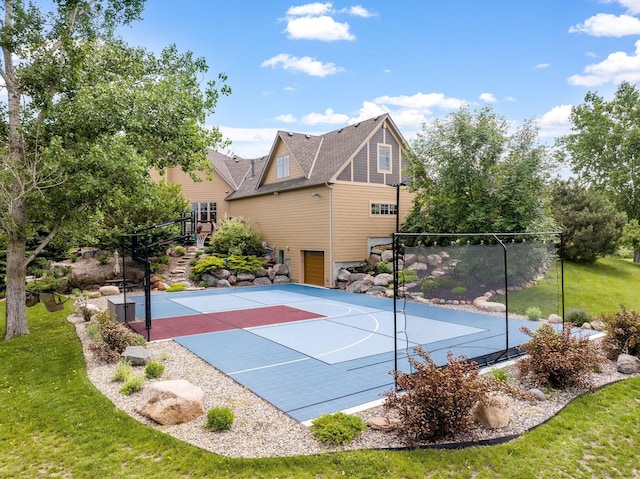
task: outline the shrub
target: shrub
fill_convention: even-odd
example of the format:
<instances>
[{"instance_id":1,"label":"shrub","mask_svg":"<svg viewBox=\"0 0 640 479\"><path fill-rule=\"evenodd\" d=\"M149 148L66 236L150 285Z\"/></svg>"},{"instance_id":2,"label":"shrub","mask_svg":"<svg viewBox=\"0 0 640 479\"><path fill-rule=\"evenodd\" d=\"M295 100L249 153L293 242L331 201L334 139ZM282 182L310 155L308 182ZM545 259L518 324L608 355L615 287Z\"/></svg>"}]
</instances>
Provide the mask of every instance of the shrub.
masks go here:
<instances>
[{"instance_id":1,"label":"shrub","mask_svg":"<svg viewBox=\"0 0 640 479\"><path fill-rule=\"evenodd\" d=\"M414 349L419 358L408 358L415 373L411 374L400 371L394 372L400 392L396 391L386 393L385 408L396 410L402 419L398 431L410 440L416 442L438 440L468 430L472 423L472 411L475 404L486 395L486 385L479 377L478 365L474 362L468 362L465 355L455 359L450 351L447 355L447 365L443 368L439 367L422 348L418 347Z\"/></svg>"},{"instance_id":2,"label":"shrub","mask_svg":"<svg viewBox=\"0 0 640 479\"><path fill-rule=\"evenodd\" d=\"M86 330L87 334L91 340L95 342L102 341L102 338L99 331L98 325L96 323L90 322L92 323L87 324Z\"/></svg>"},{"instance_id":3,"label":"shrub","mask_svg":"<svg viewBox=\"0 0 640 479\"><path fill-rule=\"evenodd\" d=\"M261 259L255 256L231 255L226 258L226 267L230 270L236 273L255 273L261 268L267 265L267 261Z\"/></svg>"},{"instance_id":4,"label":"shrub","mask_svg":"<svg viewBox=\"0 0 640 479\"><path fill-rule=\"evenodd\" d=\"M162 265L166 265L169 264L171 258L167 255L162 255L157 258L155 262ZM180 256L182 256L183 252ZM183 248L182 248L183 250L185 249Z\"/></svg>"},{"instance_id":5,"label":"shrub","mask_svg":"<svg viewBox=\"0 0 640 479\"><path fill-rule=\"evenodd\" d=\"M591 314L587 311L583 309L570 309L566 317L566 321L576 326L581 327L585 323L590 322L592 318Z\"/></svg>"},{"instance_id":6,"label":"shrub","mask_svg":"<svg viewBox=\"0 0 640 479\"><path fill-rule=\"evenodd\" d=\"M133 372L133 368L130 362L125 360L121 359L116 366L113 377L113 381L118 382L124 382L131 376Z\"/></svg>"},{"instance_id":7,"label":"shrub","mask_svg":"<svg viewBox=\"0 0 640 479\"><path fill-rule=\"evenodd\" d=\"M414 281L418 280L418 274L416 270L403 270L398 272L398 279L399 283L402 283Z\"/></svg>"},{"instance_id":8,"label":"shrub","mask_svg":"<svg viewBox=\"0 0 640 479\"><path fill-rule=\"evenodd\" d=\"M623 304L620 310L613 313L604 313L598 317L604 322L607 334L603 342L603 346L609 357L615 358L619 353L623 353L635 356L640 356L640 313L636 311L628 311Z\"/></svg>"},{"instance_id":9,"label":"shrub","mask_svg":"<svg viewBox=\"0 0 640 479\"><path fill-rule=\"evenodd\" d=\"M535 321L539 320L542 316L542 312L540 308L536 307L530 307L526 309L525 314L528 318L530 320Z\"/></svg>"},{"instance_id":10,"label":"shrub","mask_svg":"<svg viewBox=\"0 0 640 479\"><path fill-rule=\"evenodd\" d=\"M380 261L376 266L376 270L378 274L386 273L390 274L393 273L393 266L390 262L386 261Z\"/></svg>"},{"instance_id":11,"label":"shrub","mask_svg":"<svg viewBox=\"0 0 640 479\"><path fill-rule=\"evenodd\" d=\"M503 383L507 383L508 381L508 375L505 368L499 368L495 367L491 369L492 376L494 380Z\"/></svg>"},{"instance_id":12,"label":"shrub","mask_svg":"<svg viewBox=\"0 0 640 479\"><path fill-rule=\"evenodd\" d=\"M601 359L594 344L586 337L579 337L571 334L572 325L568 324L560 331L556 331L550 324L544 324L534 332L525 327L521 329L532 339L519 347L529 355L518 360L516 364L520 377L524 378L531 376L534 383L562 389L570 387L586 387L590 385L589 374L599 367Z\"/></svg>"},{"instance_id":13,"label":"shrub","mask_svg":"<svg viewBox=\"0 0 640 479\"><path fill-rule=\"evenodd\" d=\"M176 257L184 256L186 253L186 248L183 246L176 246L172 251L172 255Z\"/></svg>"},{"instance_id":14,"label":"shrub","mask_svg":"<svg viewBox=\"0 0 640 479\"><path fill-rule=\"evenodd\" d=\"M211 273L217 270L222 269L226 267L225 259L217 256L208 256L200 260L191 268L190 273L190 279L196 281L200 281L204 274Z\"/></svg>"},{"instance_id":15,"label":"shrub","mask_svg":"<svg viewBox=\"0 0 640 479\"><path fill-rule=\"evenodd\" d=\"M147 379L151 379L160 377L164 373L165 367L163 364L156 362L151 362L146 365L145 370L145 376Z\"/></svg>"},{"instance_id":16,"label":"shrub","mask_svg":"<svg viewBox=\"0 0 640 479\"><path fill-rule=\"evenodd\" d=\"M129 346L144 345L146 344L144 337L139 334L133 332L123 325L116 322L108 311L104 311L96 315L96 320L100 334L104 342L113 350L120 354Z\"/></svg>"},{"instance_id":17,"label":"shrub","mask_svg":"<svg viewBox=\"0 0 640 479\"><path fill-rule=\"evenodd\" d=\"M110 259L110 254L106 252L104 252L97 257L97 262L98 260L99 264L104 265L108 264Z\"/></svg>"},{"instance_id":18,"label":"shrub","mask_svg":"<svg viewBox=\"0 0 640 479\"><path fill-rule=\"evenodd\" d=\"M207 421L205 427L216 432L220 432L228 430L232 427L235 416L233 412L227 407L216 407L211 409L207 413Z\"/></svg>"},{"instance_id":19,"label":"shrub","mask_svg":"<svg viewBox=\"0 0 640 479\"><path fill-rule=\"evenodd\" d=\"M360 417L346 414L342 412L338 412L333 414L326 414L314 419L310 428L316 439L329 444L345 444L350 442L362 432L366 429L366 425Z\"/></svg>"},{"instance_id":20,"label":"shrub","mask_svg":"<svg viewBox=\"0 0 640 479\"><path fill-rule=\"evenodd\" d=\"M120 354L112 349L111 349L105 342L102 341L98 342L89 344L89 348L95 356L105 363L113 363L117 362L120 358Z\"/></svg>"},{"instance_id":21,"label":"shrub","mask_svg":"<svg viewBox=\"0 0 640 479\"><path fill-rule=\"evenodd\" d=\"M466 293L467 289L466 287L462 286L457 286L451 289L451 293L455 295L462 295Z\"/></svg>"},{"instance_id":22,"label":"shrub","mask_svg":"<svg viewBox=\"0 0 640 479\"><path fill-rule=\"evenodd\" d=\"M91 320L93 314L92 310L88 308L88 303L86 295L81 295L76 298L75 302L77 310L79 311L83 318L86 323Z\"/></svg>"},{"instance_id":23,"label":"shrub","mask_svg":"<svg viewBox=\"0 0 640 479\"><path fill-rule=\"evenodd\" d=\"M134 375L132 374L125 380L119 391L122 395L130 395L141 390L143 386L144 382L144 377L142 374L138 374Z\"/></svg>"},{"instance_id":24,"label":"shrub","mask_svg":"<svg viewBox=\"0 0 640 479\"><path fill-rule=\"evenodd\" d=\"M261 256L264 254L264 248L258 234L250 223L242 217L237 216L232 218L228 217L224 218L215 232L209 240L214 252L225 255L236 254L236 255Z\"/></svg>"},{"instance_id":25,"label":"shrub","mask_svg":"<svg viewBox=\"0 0 640 479\"><path fill-rule=\"evenodd\" d=\"M165 291L169 293L170 292L180 292L185 291L185 285L181 283L177 283L167 287Z\"/></svg>"}]
</instances>

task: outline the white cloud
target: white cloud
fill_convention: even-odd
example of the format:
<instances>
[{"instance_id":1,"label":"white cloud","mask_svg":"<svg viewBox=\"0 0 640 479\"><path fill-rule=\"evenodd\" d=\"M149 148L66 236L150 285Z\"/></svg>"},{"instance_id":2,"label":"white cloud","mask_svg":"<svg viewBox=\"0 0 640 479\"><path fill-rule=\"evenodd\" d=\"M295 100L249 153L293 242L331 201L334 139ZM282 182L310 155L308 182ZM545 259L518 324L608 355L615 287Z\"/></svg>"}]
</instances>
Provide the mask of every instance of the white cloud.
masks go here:
<instances>
[{"instance_id":1,"label":"white cloud","mask_svg":"<svg viewBox=\"0 0 640 479\"><path fill-rule=\"evenodd\" d=\"M351 15L365 18L369 18L377 15L377 14L369 11L361 5L356 5L340 11L347 13Z\"/></svg>"},{"instance_id":2,"label":"white cloud","mask_svg":"<svg viewBox=\"0 0 640 479\"><path fill-rule=\"evenodd\" d=\"M602 0L602 3L606 3L609 4L613 3L617 3L621 5L626 8L627 13L634 15L640 13L640 0Z\"/></svg>"},{"instance_id":3,"label":"white cloud","mask_svg":"<svg viewBox=\"0 0 640 479\"><path fill-rule=\"evenodd\" d=\"M388 69L383 69L383 73L387 73L385 74L391 73L392 70Z\"/></svg>"},{"instance_id":4,"label":"white cloud","mask_svg":"<svg viewBox=\"0 0 640 479\"><path fill-rule=\"evenodd\" d=\"M329 2L325 3L317 2L299 6L294 6L290 7L287 11L287 15L293 16L323 15L332 12L332 3Z\"/></svg>"},{"instance_id":5,"label":"white cloud","mask_svg":"<svg viewBox=\"0 0 640 479\"><path fill-rule=\"evenodd\" d=\"M640 34L640 19L627 15L622 15L618 16L610 14L601 13L589 18L583 23L573 26L569 30L570 33L585 33L589 35L600 37L620 37L630 35L636 35Z\"/></svg>"},{"instance_id":6,"label":"white cloud","mask_svg":"<svg viewBox=\"0 0 640 479\"><path fill-rule=\"evenodd\" d=\"M323 77L344 71L342 67L338 67L333 63L324 63L308 56L302 57L296 57L286 54L280 54L262 62L261 67L270 67L274 68L280 66L285 70L291 70L295 72L301 72L313 76Z\"/></svg>"},{"instance_id":7,"label":"white cloud","mask_svg":"<svg viewBox=\"0 0 640 479\"><path fill-rule=\"evenodd\" d=\"M349 32L349 24L337 22L331 17L324 15L320 16L306 16L294 18L288 18L286 30L289 38L294 39L319 40L329 42L343 40L353 41L357 38Z\"/></svg>"},{"instance_id":8,"label":"white cloud","mask_svg":"<svg viewBox=\"0 0 640 479\"><path fill-rule=\"evenodd\" d=\"M232 145L229 147L232 153L243 158L257 158L268 154L278 131L276 128L240 128L224 126L218 126L225 138L231 139Z\"/></svg>"},{"instance_id":9,"label":"white cloud","mask_svg":"<svg viewBox=\"0 0 640 479\"><path fill-rule=\"evenodd\" d=\"M506 98L505 96L505 101L512 102L516 102L517 100L516 98L511 96L507 96Z\"/></svg>"},{"instance_id":10,"label":"white cloud","mask_svg":"<svg viewBox=\"0 0 640 479\"><path fill-rule=\"evenodd\" d=\"M567 105L565 104L554 107L549 111L536 120L540 129L539 133L541 138L552 138L569 134L571 130L571 124L569 118L571 111L572 105Z\"/></svg>"},{"instance_id":11,"label":"white cloud","mask_svg":"<svg viewBox=\"0 0 640 479\"><path fill-rule=\"evenodd\" d=\"M536 64L535 67L537 69L545 69L550 67L552 65L549 63L539 63L541 64Z\"/></svg>"},{"instance_id":12,"label":"white cloud","mask_svg":"<svg viewBox=\"0 0 640 479\"><path fill-rule=\"evenodd\" d=\"M349 121L349 115L336 113L331 108L327 108L324 113L311 113L302 117L302 123L309 125L326 124L330 124L332 125L345 123Z\"/></svg>"},{"instance_id":13,"label":"white cloud","mask_svg":"<svg viewBox=\"0 0 640 479\"><path fill-rule=\"evenodd\" d=\"M590 87L604 84L609 82L618 83L625 81L633 83L640 81L640 40L635 43L635 55L629 55L625 52L615 52L611 54L604 60L600 63L589 65L584 69L584 75L573 75L568 78L568 83L573 85Z\"/></svg>"},{"instance_id":14,"label":"white cloud","mask_svg":"<svg viewBox=\"0 0 640 479\"><path fill-rule=\"evenodd\" d=\"M459 99L448 97L441 93L429 93L427 94L419 92L411 96L383 96L373 99L374 103L379 104L397 106L410 109L414 109L425 114L432 114L432 108L449 109L459 109L465 102Z\"/></svg>"},{"instance_id":15,"label":"white cloud","mask_svg":"<svg viewBox=\"0 0 640 479\"><path fill-rule=\"evenodd\" d=\"M484 102L487 103L495 103L498 101L497 100L493 94L484 92L480 94L479 99Z\"/></svg>"},{"instance_id":16,"label":"white cloud","mask_svg":"<svg viewBox=\"0 0 640 479\"><path fill-rule=\"evenodd\" d=\"M294 116L290 114L283 114L275 117L274 119L281 122L288 123L296 123L298 119Z\"/></svg>"}]
</instances>

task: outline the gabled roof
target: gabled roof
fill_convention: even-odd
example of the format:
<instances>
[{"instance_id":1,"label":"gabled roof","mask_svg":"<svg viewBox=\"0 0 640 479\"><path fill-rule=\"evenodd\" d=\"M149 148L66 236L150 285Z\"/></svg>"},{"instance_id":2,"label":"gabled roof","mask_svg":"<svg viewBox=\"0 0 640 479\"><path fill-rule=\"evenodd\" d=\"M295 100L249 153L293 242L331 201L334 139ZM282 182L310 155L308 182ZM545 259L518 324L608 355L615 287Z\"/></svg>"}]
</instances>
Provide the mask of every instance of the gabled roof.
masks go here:
<instances>
[{"instance_id":1,"label":"gabled roof","mask_svg":"<svg viewBox=\"0 0 640 479\"><path fill-rule=\"evenodd\" d=\"M236 156L230 157L227 156L214 150L208 150L208 158L214 167L217 173L235 190L237 190L245 175L247 170L246 160Z\"/></svg>"},{"instance_id":2,"label":"gabled roof","mask_svg":"<svg viewBox=\"0 0 640 479\"><path fill-rule=\"evenodd\" d=\"M320 135L316 135L279 131L268 156L252 160L239 160L243 166L237 168L244 171L244 178L237 183L239 187L226 198L235 199L306 187L332 183L344 167L361 149L366 143L386 122L403 143L403 137L387 113L379 116ZM300 167L305 176L268 184L262 184L268 167L275 158L275 152L280 141L284 143L293 159Z\"/></svg>"}]
</instances>

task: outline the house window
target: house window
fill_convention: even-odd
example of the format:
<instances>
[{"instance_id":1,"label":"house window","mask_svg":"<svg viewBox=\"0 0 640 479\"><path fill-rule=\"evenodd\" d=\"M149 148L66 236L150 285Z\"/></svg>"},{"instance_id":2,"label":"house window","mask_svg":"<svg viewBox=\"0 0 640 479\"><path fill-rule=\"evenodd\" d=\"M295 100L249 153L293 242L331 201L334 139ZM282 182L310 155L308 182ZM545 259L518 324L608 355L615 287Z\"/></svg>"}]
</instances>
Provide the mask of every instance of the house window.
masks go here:
<instances>
[{"instance_id":1,"label":"house window","mask_svg":"<svg viewBox=\"0 0 640 479\"><path fill-rule=\"evenodd\" d=\"M391 164L391 146L387 145L378 145L378 172L388 173L392 173Z\"/></svg>"},{"instance_id":2,"label":"house window","mask_svg":"<svg viewBox=\"0 0 640 479\"><path fill-rule=\"evenodd\" d=\"M371 203L371 215L376 216L395 216L397 213L397 204L375 203Z\"/></svg>"},{"instance_id":3,"label":"house window","mask_svg":"<svg viewBox=\"0 0 640 479\"><path fill-rule=\"evenodd\" d=\"M197 220L202 222L217 221L217 204L213 202L201 202L199 203L192 203L192 209L196 214Z\"/></svg>"},{"instance_id":4,"label":"house window","mask_svg":"<svg viewBox=\"0 0 640 479\"><path fill-rule=\"evenodd\" d=\"M289 175L289 155L284 155L276 158L276 176L278 179L283 178L287 178Z\"/></svg>"}]
</instances>

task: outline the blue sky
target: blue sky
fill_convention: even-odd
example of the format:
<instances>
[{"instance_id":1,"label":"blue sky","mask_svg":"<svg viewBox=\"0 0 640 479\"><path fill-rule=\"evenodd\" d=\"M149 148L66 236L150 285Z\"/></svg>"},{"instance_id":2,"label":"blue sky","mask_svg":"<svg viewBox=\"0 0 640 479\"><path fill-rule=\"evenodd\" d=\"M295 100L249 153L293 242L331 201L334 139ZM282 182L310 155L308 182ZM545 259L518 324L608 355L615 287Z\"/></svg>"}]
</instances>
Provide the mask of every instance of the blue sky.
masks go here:
<instances>
[{"instance_id":1,"label":"blue sky","mask_svg":"<svg viewBox=\"0 0 640 479\"><path fill-rule=\"evenodd\" d=\"M174 42L180 51L190 50L207 61L211 74L202 80L215 79L218 72L226 73L233 92L230 97L221 97L216 113L207 120L233 142L228 151L246 158L267 155L278 129L306 133L324 133L388 111L408 141L412 139L423 124L456 111L463 104L476 107L489 106L517 126L529 118L539 122L541 140L551 143L555 136L568 133L570 106L582 103L587 92L593 90L610 100L620 81L640 82L640 0L397 0L367 0L315 2L270 0L147 0L143 19L121 33L129 43L157 52Z\"/></svg>"}]
</instances>

